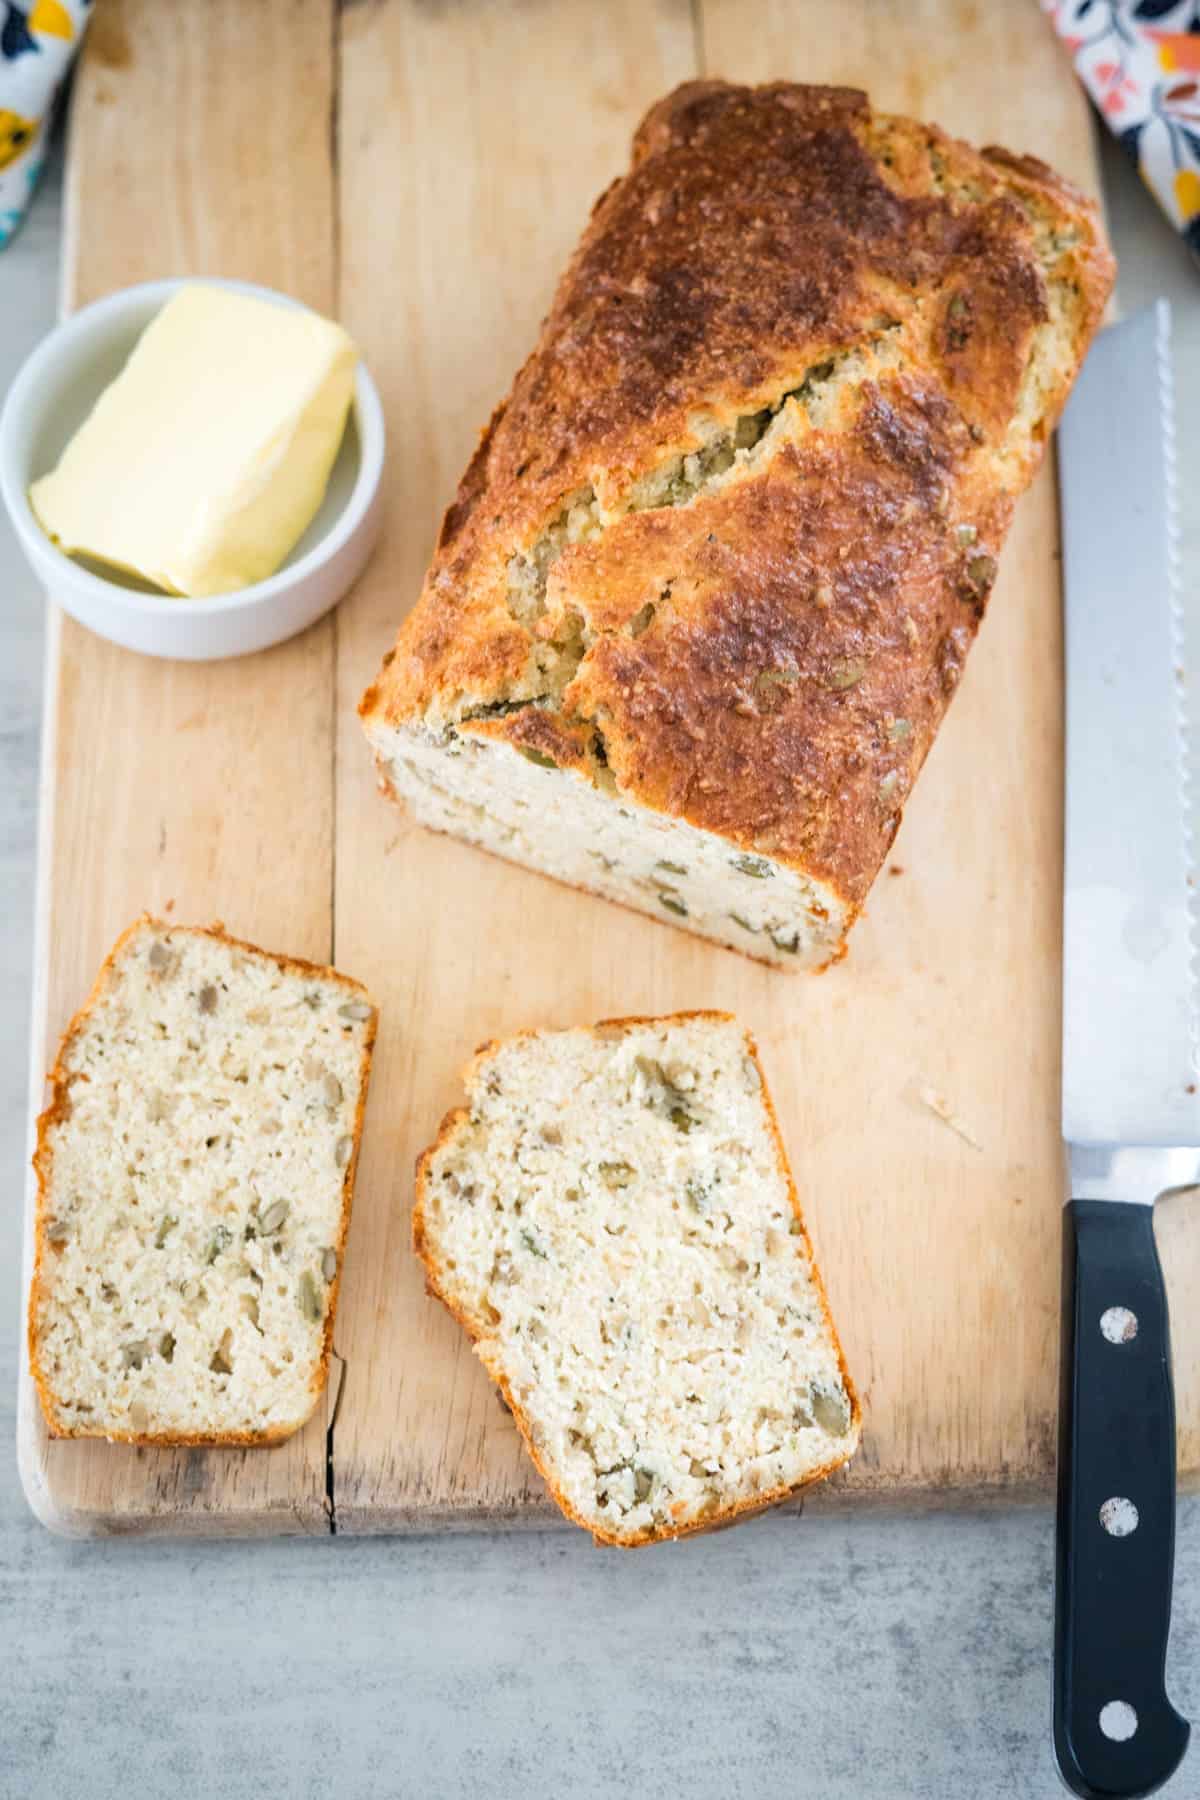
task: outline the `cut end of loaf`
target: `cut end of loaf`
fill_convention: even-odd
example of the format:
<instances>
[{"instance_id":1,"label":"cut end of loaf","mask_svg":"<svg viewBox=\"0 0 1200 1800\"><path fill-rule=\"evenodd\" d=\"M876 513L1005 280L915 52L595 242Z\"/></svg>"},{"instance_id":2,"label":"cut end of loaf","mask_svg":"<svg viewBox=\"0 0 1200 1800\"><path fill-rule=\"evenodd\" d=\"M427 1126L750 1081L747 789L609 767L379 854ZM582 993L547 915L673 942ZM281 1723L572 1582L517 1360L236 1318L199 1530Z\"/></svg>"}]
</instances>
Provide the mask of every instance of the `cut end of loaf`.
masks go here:
<instances>
[{"instance_id":1,"label":"cut end of loaf","mask_svg":"<svg viewBox=\"0 0 1200 1800\"><path fill-rule=\"evenodd\" d=\"M506 1397L531 1453L563 1511L602 1542L629 1547L710 1529L780 1500L847 1463L857 1446L861 1418L824 1296L753 1042L727 1014L697 1013L523 1036L482 1049L467 1071L468 1107L450 1116L419 1164L414 1240L433 1289L471 1334L481 1360Z\"/></svg>"},{"instance_id":2,"label":"cut end of loaf","mask_svg":"<svg viewBox=\"0 0 1200 1800\"><path fill-rule=\"evenodd\" d=\"M387 791L406 802L422 825L463 839L504 858L638 911L661 923L683 926L709 940L784 970L818 970L838 958L853 912L834 888L767 854L743 850L728 839L644 805L630 795L611 796L576 768L562 767L467 725L435 731L367 722Z\"/></svg>"},{"instance_id":3,"label":"cut end of loaf","mask_svg":"<svg viewBox=\"0 0 1200 1800\"><path fill-rule=\"evenodd\" d=\"M91 997L67 1029L51 1079L52 1099L37 1128L37 1248L29 1318L31 1366L51 1434L159 1443L270 1443L290 1435L310 1414L325 1382L376 1023L376 1009L362 986L335 971L261 951L213 929L186 928L142 918L121 937L103 967Z\"/></svg>"}]
</instances>

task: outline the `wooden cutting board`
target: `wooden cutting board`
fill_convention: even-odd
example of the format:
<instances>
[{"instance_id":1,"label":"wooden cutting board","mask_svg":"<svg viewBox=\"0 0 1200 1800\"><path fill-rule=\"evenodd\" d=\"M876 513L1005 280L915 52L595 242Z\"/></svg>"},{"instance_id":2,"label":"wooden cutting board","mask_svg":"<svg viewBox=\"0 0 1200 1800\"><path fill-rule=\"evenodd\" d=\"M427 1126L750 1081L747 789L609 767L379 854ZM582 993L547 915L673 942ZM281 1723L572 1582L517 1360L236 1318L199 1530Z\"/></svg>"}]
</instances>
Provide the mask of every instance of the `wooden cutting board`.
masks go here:
<instances>
[{"instance_id":1,"label":"wooden cutting board","mask_svg":"<svg viewBox=\"0 0 1200 1800\"><path fill-rule=\"evenodd\" d=\"M238 276L280 287L345 320L382 387L390 435L388 526L372 568L337 613L282 649L230 664L190 666L138 659L52 613L48 663L34 1059L36 1110L51 1046L118 930L144 906L336 964L370 983L383 1014L328 1399L306 1429L276 1451L167 1452L48 1440L24 1374L19 1453L29 1499L46 1522L75 1533L380 1531L546 1519L545 1494L460 1332L424 1292L408 1243L413 1160L458 1094L457 1070L476 1042L517 1027L708 1005L735 1010L757 1034L868 1423L860 1458L809 1503L1006 1501L1049 1491L1054 1455L1058 1313L1061 644L1054 478L1049 467L1021 505L985 629L847 961L824 978L786 977L417 829L378 795L353 708L419 585L439 517L487 415L525 353L593 198L624 165L633 126L656 95L694 74L857 82L882 106L929 116L962 135L1036 152L1090 188L1097 183L1090 120L1067 65L1034 5L978 6L963 0L756 0L512 0L377 0L340 9L329 0L101 0L76 85L71 122L66 304L75 307L125 283L182 272ZM1200 1468L1200 1312L1181 1303L1200 1277L1200 1236L1179 1204L1160 1209L1159 1238L1173 1291L1182 1474L1193 1483Z\"/></svg>"}]
</instances>

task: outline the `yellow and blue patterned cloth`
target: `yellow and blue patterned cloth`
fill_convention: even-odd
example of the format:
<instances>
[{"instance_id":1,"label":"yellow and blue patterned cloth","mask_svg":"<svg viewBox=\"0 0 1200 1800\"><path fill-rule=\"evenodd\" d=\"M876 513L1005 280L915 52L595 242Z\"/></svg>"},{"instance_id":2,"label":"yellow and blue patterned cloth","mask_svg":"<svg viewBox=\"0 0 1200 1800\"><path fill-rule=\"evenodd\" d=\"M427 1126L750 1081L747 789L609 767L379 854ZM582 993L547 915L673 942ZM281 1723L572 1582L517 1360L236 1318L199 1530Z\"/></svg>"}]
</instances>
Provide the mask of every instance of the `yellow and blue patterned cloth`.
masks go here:
<instances>
[{"instance_id":1,"label":"yellow and blue patterned cloth","mask_svg":"<svg viewBox=\"0 0 1200 1800\"><path fill-rule=\"evenodd\" d=\"M1073 57L1076 71L1102 115L1138 168L1141 176L1196 257L1200 259L1200 0L1041 0L1055 28Z\"/></svg>"},{"instance_id":2,"label":"yellow and blue patterned cloth","mask_svg":"<svg viewBox=\"0 0 1200 1800\"><path fill-rule=\"evenodd\" d=\"M91 10L89 0L0 0L0 248L8 241L22 220L40 174L55 98L77 50Z\"/></svg>"},{"instance_id":3,"label":"yellow and blue patterned cloth","mask_svg":"<svg viewBox=\"0 0 1200 1800\"><path fill-rule=\"evenodd\" d=\"M1040 0L1094 102L1135 163L1165 212L1200 259L1200 0ZM55 97L81 40L91 8L90 0L0 0L0 248L19 226L40 173Z\"/></svg>"}]
</instances>

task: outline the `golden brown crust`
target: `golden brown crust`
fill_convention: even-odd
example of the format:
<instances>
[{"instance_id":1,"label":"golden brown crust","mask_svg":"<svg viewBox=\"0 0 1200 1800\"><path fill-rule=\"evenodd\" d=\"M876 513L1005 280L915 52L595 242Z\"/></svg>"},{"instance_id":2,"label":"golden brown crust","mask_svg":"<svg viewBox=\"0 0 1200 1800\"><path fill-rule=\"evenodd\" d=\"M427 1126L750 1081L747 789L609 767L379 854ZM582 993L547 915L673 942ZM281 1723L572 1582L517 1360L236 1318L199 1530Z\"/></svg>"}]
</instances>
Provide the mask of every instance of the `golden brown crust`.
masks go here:
<instances>
[{"instance_id":1,"label":"golden brown crust","mask_svg":"<svg viewBox=\"0 0 1200 1800\"><path fill-rule=\"evenodd\" d=\"M424 1210L428 1173L433 1159L469 1116L468 1108L453 1108L443 1117L435 1139L417 1158L412 1231L413 1249L425 1267L427 1293L439 1300L467 1333L491 1379L500 1390L530 1456L556 1504L568 1519L592 1533L595 1543L630 1549L716 1530L789 1499L847 1464L855 1453L862 1424L861 1406L831 1313L825 1287L816 1261L755 1039L742 1027L748 1053L755 1063L779 1163L786 1175L790 1202L830 1338L834 1345L850 1408L850 1428L855 1439L849 1451L834 1458L796 1484L780 1486L678 1527L623 1536L599 1530L573 1507L535 1441L531 1424L496 1360L488 1356L481 1331L444 1285L440 1262L426 1235ZM668 1026L696 1019L737 1024L733 1014L715 1009L691 1009L667 1015L628 1016L600 1021L589 1029L597 1034L622 1032L641 1026ZM477 1063L499 1049L498 1040L485 1040L462 1071L467 1085ZM506 1043L546 1035L540 1027L513 1033Z\"/></svg>"},{"instance_id":2,"label":"golden brown crust","mask_svg":"<svg viewBox=\"0 0 1200 1800\"><path fill-rule=\"evenodd\" d=\"M121 932L102 963L87 998L72 1017L60 1039L55 1064L47 1076L51 1100L38 1118L32 1164L37 1180L34 1226L34 1259L28 1307L27 1340L30 1370L51 1438L102 1438L115 1442L164 1447L271 1446L285 1441L310 1417L326 1385L346 1241L348 1234L379 1008L361 983L331 967L271 951L226 933L220 920L206 927L191 927L155 918L146 911ZM53 1160L52 1129L69 1117L72 1076L66 1069L68 1054L106 989L120 953L137 933L147 927L181 935L207 937L272 961L281 971L334 981L371 1005L360 1066L360 1088L353 1129L353 1148L343 1176L343 1201L336 1244L337 1268L329 1293L320 1360L311 1385L311 1404L302 1418L275 1431L208 1434L106 1433L60 1418L48 1376L39 1363L37 1330L44 1265L53 1248L46 1239L47 1203Z\"/></svg>"},{"instance_id":3,"label":"golden brown crust","mask_svg":"<svg viewBox=\"0 0 1200 1800\"><path fill-rule=\"evenodd\" d=\"M978 627L1016 498L1031 478L1112 285L1095 205L1035 159L968 147L925 125L875 114L856 90L696 81L666 96L638 128L631 171L600 196L533 352L490 422L444 523L422 597L360 707L369 731L461 719L474 708L536 697L538 651L561 642L572 617L584 619L583 657L559 700L465 725L588 770L599 747L622 793L789 864L831 886L852 919L881 864ZM625 511L633 483L698 443L696 412L721 426L770 406L852 352L866 353L828 419L815 424L805 408L784 442L687 504ZM550 567L544 615L531 621L509 607L508 572L575 495L593 489L607 521L598 536L571 545Z\"/></svg>"}]
</instances>

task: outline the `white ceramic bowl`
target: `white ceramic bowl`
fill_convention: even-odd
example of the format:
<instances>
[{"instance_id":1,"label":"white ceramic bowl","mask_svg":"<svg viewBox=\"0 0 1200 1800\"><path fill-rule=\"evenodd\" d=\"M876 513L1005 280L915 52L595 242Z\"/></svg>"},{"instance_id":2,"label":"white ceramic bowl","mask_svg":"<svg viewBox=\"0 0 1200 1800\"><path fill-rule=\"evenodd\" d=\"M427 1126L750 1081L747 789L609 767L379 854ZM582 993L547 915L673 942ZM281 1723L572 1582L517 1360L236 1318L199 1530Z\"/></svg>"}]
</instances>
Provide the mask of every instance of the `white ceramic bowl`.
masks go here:
<instances>
[{"instance_id":1,"label":"white ceramic bowl","mask_svg":"<svg viewBox=\"0 0 1200 1800\"><path fill-rule=\"evenodd\" d=\"M27 500L31 482L50 470L102 391L118 374L141 332L182 282L166 280L122 289L76 313L41 342L21 368L0 414L0 493L26 555L51 598L92 630L126 648L156 656L199 661L241 655L281 642L311 624L341 599L365 565L378 533L385 432L379 393L361 361L358 367L353 407L323 502L314 520L280 569L268 579L232 593L204 598L167 597L132 578L95 573L65 555L45 536ZM299 304L286 296L247 283L223 280L211 283L286 306Z\"/></svg>"}]
</instances>

